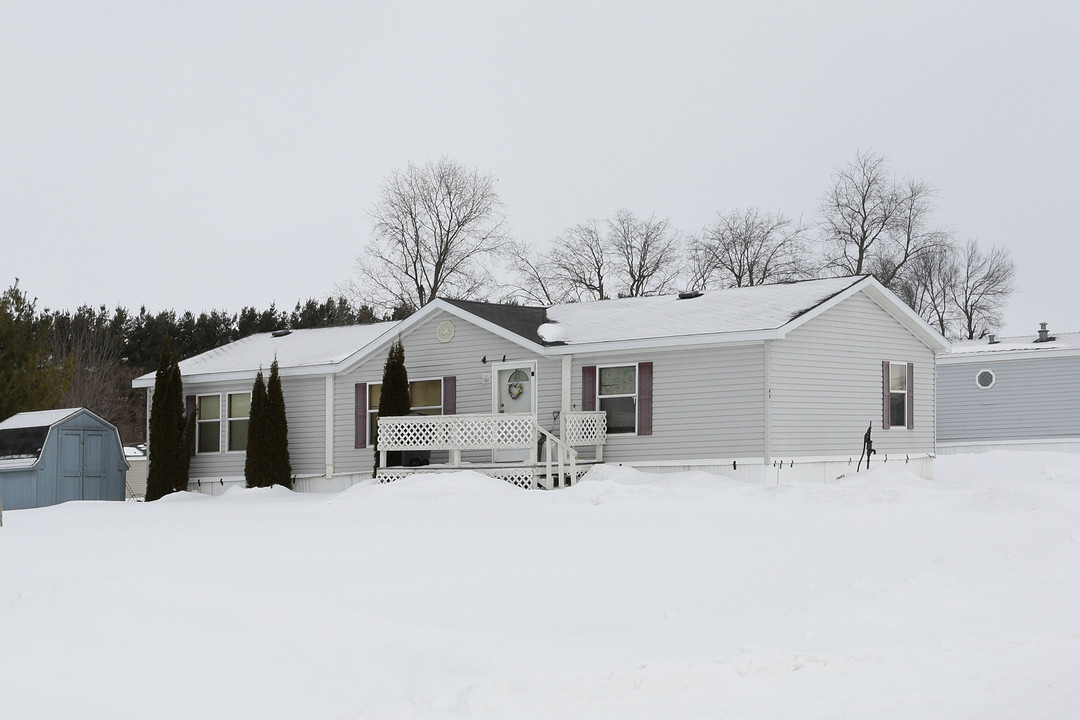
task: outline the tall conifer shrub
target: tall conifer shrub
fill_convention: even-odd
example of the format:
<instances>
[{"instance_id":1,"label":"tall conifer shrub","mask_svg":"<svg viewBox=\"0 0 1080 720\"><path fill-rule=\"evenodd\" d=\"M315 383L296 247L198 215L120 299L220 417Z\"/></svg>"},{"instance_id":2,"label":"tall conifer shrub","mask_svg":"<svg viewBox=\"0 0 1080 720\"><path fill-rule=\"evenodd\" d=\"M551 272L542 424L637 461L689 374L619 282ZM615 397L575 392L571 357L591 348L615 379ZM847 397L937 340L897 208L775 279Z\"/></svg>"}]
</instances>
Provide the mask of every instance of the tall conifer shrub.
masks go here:
<instances>
[{"instance_id":1,"label":"tall conifer shrub","mask_svg":"<svg viewBox=\"0 0 1080 720\"><path fill-rule=\"evenodd\" d=\"M276 357L272 364L267 387L268 413L268 439L269 469L271 483L292 489L292 477L290 457L288 447L288 429L285 402Z\"/></svg>"},{"instance_id":2,"label":"tall conifer shrub","mask_svg":"<svg viewBox=\"0 0 1080 720\"><path fill-rule=\"evenodd\" d=\"M248 425L248 432L244 473L247 488L272 486L270 460L270 446L267 389L261 369L259 369L252 389Z\"/></svg>"},{"instance_id":3,"label":"tall conifer shrub","mask_svg":"<svg viewBox=\"0 0 1080 720\"><path fill-rule=\"evenodd\" d=\"M392 344L385 363L378 412L379 418L409 415L411 407L408 376L405 364L405 354L403 345L400 338ZM402 462L400 451L387 453L387 466L400 466ZM379 450L376 444L375 451L375 470L379 465Z\"/></svg>"},{"instance_id":4,"label":"tall conifer shrub","mask_svg":"<svg viewBox=\"0 0 1080 720\"><path fill-rule=\"evenodd\" d=\"M149 423L149 466L147 480L146 500L151 501L173 492L186 489L190 456L194 432L194 412L185 424L185 416L181 375L177 355L172 351L169 335L165 333L160 351ZM191 436L185 437L185 426L191 426Z\"/></svg>"}]
</instances>

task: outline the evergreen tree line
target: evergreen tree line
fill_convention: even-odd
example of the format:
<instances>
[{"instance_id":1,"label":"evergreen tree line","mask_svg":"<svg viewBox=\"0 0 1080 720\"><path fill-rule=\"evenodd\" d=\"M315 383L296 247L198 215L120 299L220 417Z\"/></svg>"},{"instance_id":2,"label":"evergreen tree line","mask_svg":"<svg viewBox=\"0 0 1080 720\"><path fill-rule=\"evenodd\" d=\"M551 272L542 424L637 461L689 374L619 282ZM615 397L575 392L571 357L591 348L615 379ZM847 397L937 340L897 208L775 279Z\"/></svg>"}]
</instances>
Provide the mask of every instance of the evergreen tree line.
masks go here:
<instances>
[{"instance_id":1,"label":"evergreen tree line","mask_svg":"<svg viewBox=\"0 0 1080 720\"><path fill-rule=\"evenodd\" d=\"M368 323L401 318L403 311L380 316L368 306L355 306L342 298L299 301L290 313L273 305L262 310L249 306L234 314L220 309L197 313L167 310L152 314L144 306L135 314L120 306L114 309L84 305L73 311L39 309L36 301L16 281L0 298L0 421L19 412L69 407L86 407L118 427L125 443L145 441L146 415L145 393L131 389L132 379L160 368L160 352L166 334L170 339L170 351L182 360L247 336L282 329L303 329Z\"/></svg>"}]
</instances>

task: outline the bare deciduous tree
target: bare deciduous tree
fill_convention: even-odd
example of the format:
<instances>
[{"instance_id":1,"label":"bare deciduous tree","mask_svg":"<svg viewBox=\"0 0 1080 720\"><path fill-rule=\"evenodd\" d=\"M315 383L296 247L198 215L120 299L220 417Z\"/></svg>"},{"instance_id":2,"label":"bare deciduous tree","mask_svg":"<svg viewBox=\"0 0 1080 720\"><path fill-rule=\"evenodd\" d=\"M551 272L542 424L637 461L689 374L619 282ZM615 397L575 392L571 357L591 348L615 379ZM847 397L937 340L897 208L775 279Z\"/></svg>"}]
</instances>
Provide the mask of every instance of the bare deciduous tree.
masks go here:
<instances>
[{"instance_id":1,"label":"bare deciduous tree","mask_svg":"<svg viewBox=\"0 0 1080 720\"><path fill-rule=\"evenodd\" d=\"M993 248L988 252L982 251L976 240L969 240L962 249L950 244L922 254L910 266L898 288L898 294L918 313L943 335L951 339L973 339L982 337L1000 327L1005 304L1015 289L1015 267L1006 249Z\"/></svg>"},{"instance_id":2,"label":"bare deciduous tree","mask_svg":"<svg viewBox=\"0 0 1080 720\"><path fill-rule=\"evenodd\" d=\"M702 236L691 241L689 252L692 287L703 287L716 280L723 287L740 287L787 281L809 277L811 273L806 244L806 229L781 213L749 208L744 210L735 210L725 214L718 213L716 222L704 229Z\"/></svg>"},{"instance_id":3,"label":"bare deciduous tree","mask_svg":"<svg viewBox=\"0 0 1080 720\"><path fill-rule=\"evenodd\" d=\"M656 294L671 290L681 270L680 238L667 219L648 218L640 219L627 210L619 210L614 217L601 221L590 219L568 228L555 238L549 251L537 254L519 246L514 254L518 275L515 296L548 304L585 301Z\"/></svg>"},{"instance_id":4,"label":"bare deciduous tree","mask_svg":"<svg viewBox=\"0 0 1080 720\"><path fill-rule=\"evenodd\" d=\"M957 266L956 249L952 244L948 244L923 254L913 261L897 287L897 294L913 309L938 331L942 336L949 337L953 336L957 313L951 297L958 273Z\"/></svg>"},{"instance_id":5,"label":"bare deciduous tree","mask_svg":"<svg viewBox=\"0 0 1080 720\"><path fill-rule=\"evenodd\" d=\"M959 257L957 278L952 293L952 298L960 317L960 336L967 339L981 338L1001 325L1003 308L1009 297L1015 291L1015 266L1006 248L993 247L987 253L980 250L977 240L969 240Z\"/></svg>"},{"instance_id":6,"label":"bare deciduous tree","mask_svg":"<svg viewBox=\"0 0 1080 720\"><path fill-rule=\"evenodd\" d=\"M842 274L872 274L887 287L896 287L907 266L917 257L947 242L948 234L931 227L934 188L928 183L907 178L897 182L882 155L859 151L854 160L835 171L832 184L821 205L821 225L827 266Z\"/></svg>"},{"instance_id":7,"label":"bare deciduous tree","mask_svg":"<svg viewBox=\"0 0 1080 720\"><path fill-rule=\"evenodd\" d=\"M619 292L621 296L634 297L658 294L672 290L680 271L680 235L672 228L669 219L657 219L655 214L641 220L624 208L608 221L608 245L615 259L615 267L621 281Z\"/></svg>"},{"instance_id":8,"label":"bare deciduous tree","mask_svg":"<svg viewBox=\"0 0 1080 720\"><path fill-rule=\"evenodd\" d=\"M116 426L126 441L143 438L145 424L145 405L139 401L139 395L131 388L131 382L139 373L123 361L123 326L127 318L126 311L118 308L114 314L102 307L96 309L83 305L74 312L55 312L52 317L52 351L55 357L69 357L74 368L71 384L58 403L62 407L86 407Z\"/></svg>"},{"instance_id":9,"label":"bare deciduous tree","mask_svg":"<svg viewBox=\"0 0 1080 720\"><path fill-rule=\"evenodd\" d=\"M342 289L365 303L391 309L407 306L419 308L437 297L471 297L494 285L485 262L493 255L505 247L509 239L495 178L444 157L421 166L410 163L405 169L392 172L383 185L379 199L370 212L373 222L373 237L357 261L358 278Z\"/></svg>"},{"instance_id":10,"label":"bare deciduous tree","mask_svg":"<svg viewBox=\"0 0 1080 720\"><path fill-rule=\"evenodd\" d=\"M548 257L553 273L558 295L567 301L601 300L608 299L612 290L610 286L611 277L614 273L603 228L597 220L589 219L566 230L556 238Z\"/></svg>"},{"instance_id":11,"label":"bare deciduous tree","mask_svg":"<svg viewBox=\"0 0 1080 720\"><path fill-rule=\"evenodd\" d=\"M516 274L516 282L508 287L508 298L548 306L566 301L561 292L561 286L550 259L550 253L541 253L525 242L515 242L508 246L507 255L511 263L510 273Z\"/></svg>"}]
</instances>

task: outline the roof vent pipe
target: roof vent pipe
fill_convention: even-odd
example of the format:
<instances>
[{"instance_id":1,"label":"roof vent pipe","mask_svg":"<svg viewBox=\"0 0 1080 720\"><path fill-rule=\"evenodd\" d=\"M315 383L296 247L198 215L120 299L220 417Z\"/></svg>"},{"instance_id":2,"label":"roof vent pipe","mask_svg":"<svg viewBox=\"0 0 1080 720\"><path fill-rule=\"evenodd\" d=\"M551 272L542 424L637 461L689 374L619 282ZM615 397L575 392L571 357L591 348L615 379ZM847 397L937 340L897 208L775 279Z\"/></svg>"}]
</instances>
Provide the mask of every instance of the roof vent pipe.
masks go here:
<instances>
[{"instance_id":1,"label":"roof vent pipe","mask_svg":"<svg viewBox=\"0 0 1080 720\"><path fill-rule=\"evenodd\" d=\"M1047 327L1048 325L1045 321L1040 324L1040 330L1038 331L1039 337L1037 342L1046 342L1049 340L1049 336Z\"/></svg>"},{"instance_id":2,"label":"roof vent pipe","mask_svg":"<svg viewBox=\"0 0 1080 720\"><path fill-rule=\"evenodd\" d=\"M996 344L996 337L993 333L988 335L988 340L989 344Z\"/></svg>"}]
</instances>

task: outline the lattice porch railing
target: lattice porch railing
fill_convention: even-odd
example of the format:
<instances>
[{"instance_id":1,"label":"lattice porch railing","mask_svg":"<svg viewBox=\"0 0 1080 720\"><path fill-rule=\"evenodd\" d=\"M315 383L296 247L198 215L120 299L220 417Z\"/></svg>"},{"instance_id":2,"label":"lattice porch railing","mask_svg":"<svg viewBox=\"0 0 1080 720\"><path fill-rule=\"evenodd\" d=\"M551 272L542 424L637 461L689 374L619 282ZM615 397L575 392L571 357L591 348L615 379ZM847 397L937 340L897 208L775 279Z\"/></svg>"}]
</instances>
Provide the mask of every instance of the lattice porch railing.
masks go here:
<instances>
[{"instance_id":1,"label":"lattice porch railing","mask_svg":"<svg viewBox=\"0 0 1080 720\"><path fill-rule=\"evenodd\" d=\"M530 414L497 414L421 415L380 418L378 428L378 442L380 450L393 451L418 450L446 450L451 451L497 449L523 449L536 444L537 440L534 416Z\"/></svg>"},{"instance_id":2,"label":"lattice porch railing","mask_svg":"<svg viewBox=\"0 0 1080 720\"><path fill-rule=\"evenodd\" d=\"M605 411L577 411L564 413L561 433L564 441L573 447L590 446L597 446L598 458L607 435L607 416Z\"/></svg>"},{"instance_id":3,"label":"lattice porch railing","mask_svg":"<svg viewBox=\"0 0 1080 720\"><path fill-rule=\"evenodd\" d=\"M577 477L575 446L591 445L596 447L597 460L601 459L602 447L606 439L606 412L567 412L561 421L561 433L566 439L556 437L539 426L534 415L517 413L442 415L422 415L380 418L378 429L378 445L380 453L380 476L390 477L399 470L386 467L388 451L449 451L449 466L461 467L461 451L527 449L529 453L527 464L534 478L538 462L539 439L543 434L546 473L549 483L554 476L553 470L558 467L558 477Z\"/></svg>"}]
</instances>

